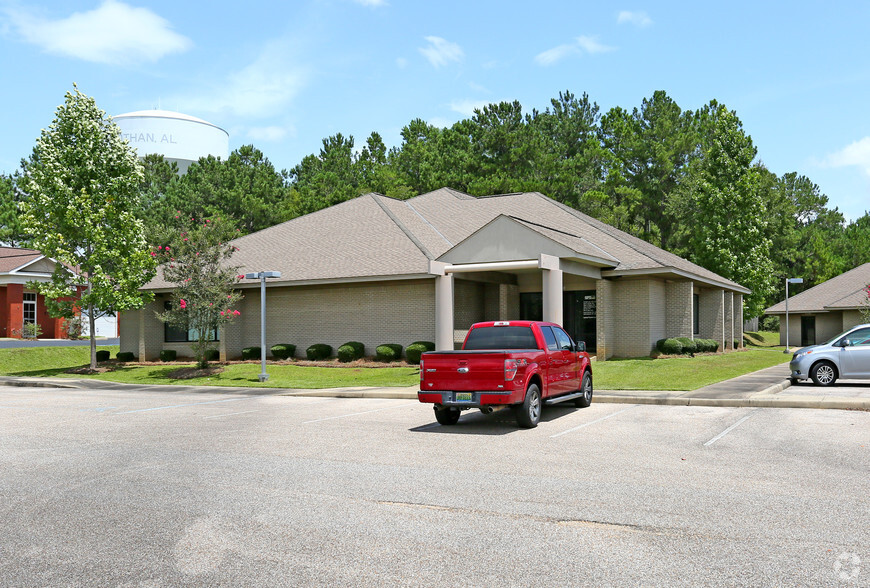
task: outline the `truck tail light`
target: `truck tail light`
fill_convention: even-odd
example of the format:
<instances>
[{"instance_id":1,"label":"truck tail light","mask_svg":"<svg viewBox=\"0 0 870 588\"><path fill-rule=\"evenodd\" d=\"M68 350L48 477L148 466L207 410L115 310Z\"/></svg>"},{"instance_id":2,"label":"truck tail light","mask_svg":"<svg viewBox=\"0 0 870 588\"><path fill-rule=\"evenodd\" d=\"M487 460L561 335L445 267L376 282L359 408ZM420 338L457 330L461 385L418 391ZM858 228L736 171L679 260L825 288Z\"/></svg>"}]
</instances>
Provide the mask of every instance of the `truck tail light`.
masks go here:
<instances>
[{"instance_id":1,"label":"truck tail light","mask_svg":"<svg viewBox=\"0 0 870 588\"><path fill-rule=\"evenodd\" d=\"M511 381L515 378L518 368L518 363L516 359L506 359L504 362L504 377L505 381Z\"/></svg>"},{"instance_id":2,"label":"truck tail light","mask_svg":"<svg viewBox=\"0 0 870 588\"><path fill-rule=\"evenodd\" d=\"M424 362L421 358L420 363L420 381L422 382L424 379Z\"/></svg>"}]
</instances>

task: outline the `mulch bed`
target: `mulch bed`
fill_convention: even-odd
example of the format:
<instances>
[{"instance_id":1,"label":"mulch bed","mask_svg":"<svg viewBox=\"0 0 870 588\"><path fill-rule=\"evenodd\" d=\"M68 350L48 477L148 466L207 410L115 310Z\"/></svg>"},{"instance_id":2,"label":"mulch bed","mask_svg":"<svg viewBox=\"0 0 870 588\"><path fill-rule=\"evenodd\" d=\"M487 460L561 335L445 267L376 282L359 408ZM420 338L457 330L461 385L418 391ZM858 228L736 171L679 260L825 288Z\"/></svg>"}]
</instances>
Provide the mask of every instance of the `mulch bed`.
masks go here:
<instances>
[{"instance_id":1,"label":"mulch bed","mask_svg":"<svg viewBox=\"0 0 870 588\"><path fill-rule=\"evenodd\" d=\"M185 367L177 369L167 374L167 378L174 379L183 380L204 377L214 376L224 371L223 366L211 366L203 369L195 367Z\"/></svg>"}]
</instances>

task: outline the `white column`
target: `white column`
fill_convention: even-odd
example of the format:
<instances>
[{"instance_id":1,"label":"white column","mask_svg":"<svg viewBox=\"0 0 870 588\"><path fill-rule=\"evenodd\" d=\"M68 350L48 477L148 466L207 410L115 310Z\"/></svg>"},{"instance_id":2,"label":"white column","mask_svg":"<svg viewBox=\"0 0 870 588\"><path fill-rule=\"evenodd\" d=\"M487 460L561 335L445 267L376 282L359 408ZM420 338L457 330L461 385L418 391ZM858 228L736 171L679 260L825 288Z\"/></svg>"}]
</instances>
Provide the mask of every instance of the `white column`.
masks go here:
<instances>
[{"instance_id":1,"label":"white column","mask_svg":"<svg viewBox=\"0 0 870 588\"><path fill-rule=\"evenodd\" d=\"M542 271L543 320L561 325L563 324L563 273L559 266L559 258L550 255L542 254L540 258L539 265Z\"/></svg>"},{"instance_id":2,"label":"white column","mask_svg":"<svg viewBox=\"0 0 870 588\"><path fill-rule=\"evenodd\" d=\"M436 350L454 350L453 338L454 334L454 276L444 271L447 264L430 260L430 274L436 275L435 282L435 338Z\"/></svg>"},{"instance_id":3,"label":"white column","mask_svg":"<svg viewBox=\"0 0 870 588\"><path fill-rule=\"evenodd\" d=\"M436 346L436 350L454 350L454 301L453 297L454 289L454 279L452 274L436 276L435 304L436 310L435 316Z\"/></svg>"}]
</instances>

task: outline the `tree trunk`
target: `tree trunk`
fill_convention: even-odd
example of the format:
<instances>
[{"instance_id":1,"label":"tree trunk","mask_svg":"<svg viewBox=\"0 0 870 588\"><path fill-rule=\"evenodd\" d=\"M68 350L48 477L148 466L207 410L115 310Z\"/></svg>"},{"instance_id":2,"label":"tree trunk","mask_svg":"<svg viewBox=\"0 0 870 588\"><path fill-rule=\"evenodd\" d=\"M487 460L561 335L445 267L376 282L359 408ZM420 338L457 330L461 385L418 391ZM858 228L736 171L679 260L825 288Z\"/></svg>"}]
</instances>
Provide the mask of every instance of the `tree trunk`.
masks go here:
<instances>
[{"instance_id":1,"label":"tree trunk","mask_svg":"<svg viewBox=\"0 0 870 588\"><path fill-rule=\"evenodd\" d=\"M90 344L90 369L95 370L97 366L96 357L95 319L94 307L93 303L89 303L88 307Z\"/></svg>"}]
</instances>

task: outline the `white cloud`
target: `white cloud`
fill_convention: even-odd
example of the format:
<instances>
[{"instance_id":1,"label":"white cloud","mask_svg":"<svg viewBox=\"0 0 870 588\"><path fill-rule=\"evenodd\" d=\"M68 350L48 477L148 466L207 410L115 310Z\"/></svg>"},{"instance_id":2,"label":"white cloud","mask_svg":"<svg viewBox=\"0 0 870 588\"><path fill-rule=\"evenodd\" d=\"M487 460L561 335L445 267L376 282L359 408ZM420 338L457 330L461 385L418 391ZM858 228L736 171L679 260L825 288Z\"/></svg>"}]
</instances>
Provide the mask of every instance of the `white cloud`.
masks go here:
<instances>
[{"instance_id":1,"label":"white cloud","mask_svg":"<svg viewBox=\"0 0 870 588\"><path fill-rule=\"evenodd\" d=\"M455 100L450 103L450 109L453 111L463 115L463 116L470 117L474 115L474 111L482 109L494 101L486 100Z\"/></svg>"},{"instance_id":2,"label":"white cloud","mask_svg":"<svg viewBox=\"0 0 870 588\"><path fill-rule=\"evenodd\" d=\"M539 65L546 66L551 65L572 54L579 53L579 48L574 44L564 44L542 52L535 56L535 60Z\"/></svg>"},{"instance_id":3,"label":"white cloud","mask_svg":"<svg viewBox=\"0 0 870 588\"><path fill-rule=\"evenodd\" d=\"M576 41L578 46L589 54L595 54L613 51L615 47L604 45L598 42L596 37L579 36Z\"/></svg>"},{"instance_id":4,"label":"white cloud","mask_svg":"<svg viewBox=\"0 0 870 588\"><path fill-rule=\"evenodd\" d=\"M433 117L427 120L428 124L429 124L438 128L448 128L452 127L455 121L442 117Z\"/></svg>"},{"instance_id":5,"label":"white cloud","mask_svg":"<svg viewBox=\"0 0 870 588\"><path fill-rule=\"evenodd\" d=\"M257 141L272 142L276 142L281 140L286 137L288 133L288 129L277 126L267 126L265 127L253 127L248 129L246 133L247 137Z\"/></svg>"},{"instance_id":6,"label":"white cloud","mask_svg":"<svg viewBox=\"0 0 870 588\"><path fill-rule=\"evenodd\" d=\"M623 10L618 13L617 20L618 24L632 24L638 27L644 28L654 23L645 11L631 11Z\"/></svg>"},{"instance_id":7,"label":"white cloud","mask_svg":"<svg viewBox=\"0 0 870 588\"><path fill-rule=\"evenodd\" d=\"M363 6L372 7L377 7L386 6L387 2L384 0L354 0L352 1Z\"/></svg>"},{"instance_id":8,"label":"white cloud","mask_svg":"<svg viewBox=\"0 0 870 588\"><path fill-rule=\"evenodd\" d=\"M219 80L203 88L198 94L174 97L174 101L187 110L195 112L229 113L244 117L265 117L280 114L292 100L308 83L309 75L307 68L296 64L291 47L284 41L275 41L268 44L257 59L242 69L229 73L226 79Z\"/></svg>"},{"instance_id":9,"label":"white cloud","mask_svg":"<svg viewBox=\"0 0 870 588\"><path fill-rule=\"evenodd\" d=\"M171 25L167 20L148 9L133 7L115 0L105 0L98 8L85 12L77 12L64 19L51 20L30 9L24 9L9 5L2 9L11 26L24 40L40 47L46 52L93 62L117 65L156 61L169 54L185 51L192 46L191 40L173 31Z\"/></svg>"},{"instance_id":10,"label":"white cloud","mask_svg":"<svg viewBox=\"0 0 870 588\"><path fill-rule=\"evenodd\" d=\"M486 93L490 93L490 90L484 86L480 84L473 82L469 82L469 88L477 92Z\"/></svg>"},{"instance_id":11,"label":"white cloud","mask_svg":"<svg viewBox=\"0 0 870 588\"><path fill-rule=\"evenodd\" d=\"M542 52L535 56L534 61L542 66L550 66L571 55L596 54L612 51L616 49L615 47L604 45L599 42L596 37L588 36L581 36L576 38L575 42L570 44L563 44Z\"/></svg>"},{"instance_id":12,"label":"white cloud","mask_svg":"<svg viewBox=\"0 0 870 588\"><path fill-rule=\"evenodd\" d=\"M848 145L841 150L827 156L824 161L824 164L831 167L842 167L853 166L861 168L864 173L870 176L870 137L866 137Z\"/></svg>"},{"instance_id":13,"label":"white cloud","mask_svg":"<svg viewBox=\"0 0 870 588\"><path fill-rule=\"evenodd\" d=\"M450 42L442 38L434 36L428 36L424 38L429 44L427 47L419 48L419 51L427 58L431 65L437 68L446 65L450 62L459 62L464 56L464 52L458 44Z\"/></svg>"}]
</instances>

